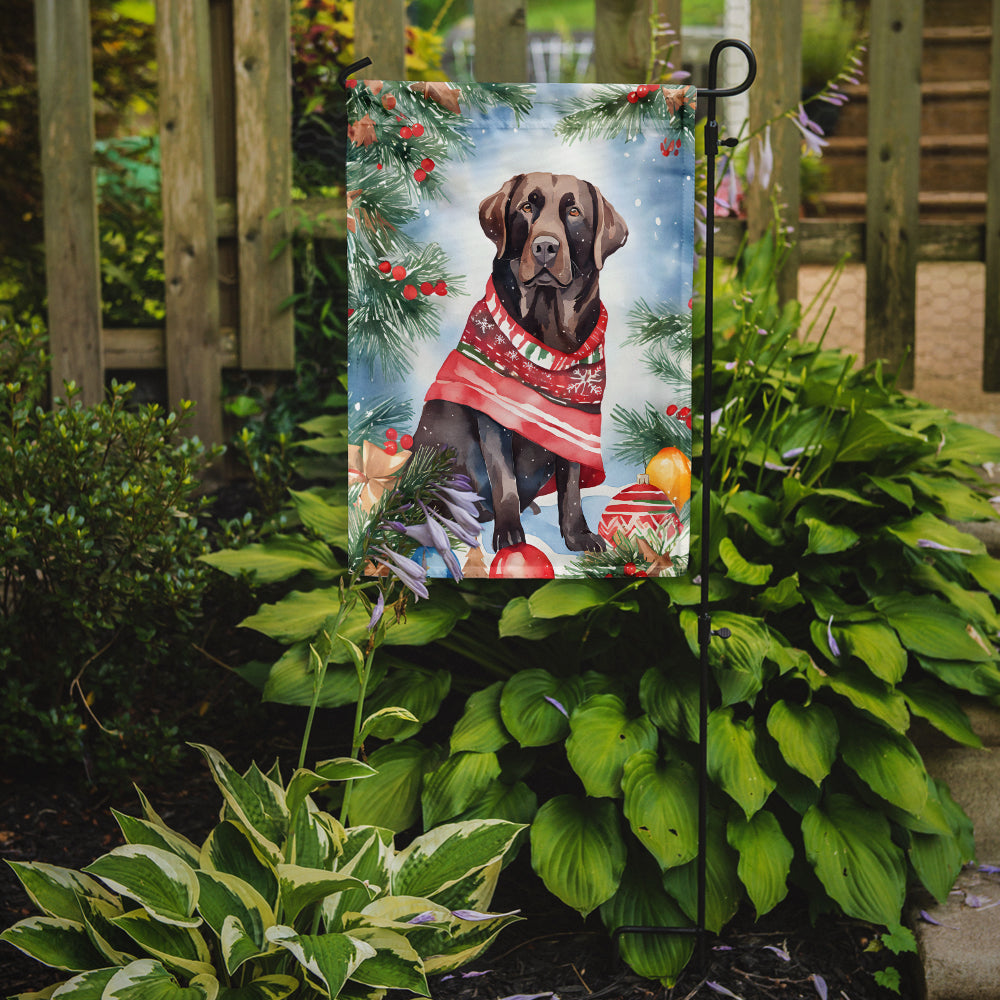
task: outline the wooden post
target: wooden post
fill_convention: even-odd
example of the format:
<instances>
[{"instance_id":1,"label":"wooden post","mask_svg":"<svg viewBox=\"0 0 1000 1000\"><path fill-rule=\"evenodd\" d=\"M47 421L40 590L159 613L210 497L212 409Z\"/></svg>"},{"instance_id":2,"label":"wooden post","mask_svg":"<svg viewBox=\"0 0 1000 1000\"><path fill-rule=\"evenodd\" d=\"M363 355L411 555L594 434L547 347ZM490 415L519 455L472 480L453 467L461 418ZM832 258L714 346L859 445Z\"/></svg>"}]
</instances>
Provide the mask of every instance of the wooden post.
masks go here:
<instances>
[{"instance_id":1,"label":"wooden post","mask_svg":"<svg viewBox=\"0 0 1000 1000\"><path fill-rule=\"evenodd\" d=\"M916 270L918 245L920 129L921 98L920 75L922 49L923 4L907 0L871 0L870 19L868 155L867 159L866 268L867 272L865 360L886 359L894 370L900 367L900 388L912 388L915 368Z\"/></svg>"},{"instance_id":2,"label":"wooden post","mask_svg":"<svg viewBox=\"0 0 1000 1000\"><path fill-rule=\"evenodd\" d=\"M164 223L164 265L166 281L166 341L168 398L172 404L186 398L198 404L190 430L207 443L220 443L223 435L220 385L218 263L211 80L209 14L207 0L159 0L156 24L159 83L162 192Z\"/></svg>"},{"instance_id":3,"label":"wooden post","mask_svg":"<svg viewBox=\"0 0 1000 1000\"><path fill-rule=\"evenodd\" d=\"M495 81L523 82L527 80L527 38L524 0L474 0L474 22L475 56L474 69L475 79L480 82Z\"/></svg>"},{"instance_id":4,"label":"wooden post","mask_svg":"<svg viewBox=\"0 0 1000 1000\"><path fill-rule=\"evenodd\" d=\"M650 71L651 42L650 31L651 0L595 0L595 65L597 81L603 83L638 83L647 81Z\"/></svg>"},{"instance_id":5,"label":"wooden post","mask_svg":"<svg viewBox=\"0 0 1000 1000\"><path fill-rule=\"evenodd\" d=\"M94 158L93 90L89 0L35 0L42 167L44 184L44 220L50 350L52 357L51 384L53 395L63 395L63 381L75 381L81 390L80 399L86 405L99 403L104 394L97 203Z\"/></svg>"},{"instance_id":6,"label":"wooden post","mask_svg":"<svg viewBox=\"0 0 1000 1000\"><path fill-rule=\"evenodd\" d=\"M355 57L359 59L367 55L374 64L365 71L363 75L378 79L401 80L406 78L405 59L405 0L355 0Z\"/></svg>"},{"instance_id":7,"label":"wooden post","mask_svg":"<svg viewBox=\"0 0 1000 1000\"><path fill-rule=\"evenodd\" d=\"M1000 0L994 0L992 14L991 71L989 122L989 139L985 260L986 264L986 288L983 373L983 390L990 392L1000 391Z\"/></svg>"},{"instance_id":8,"label":"wooden post","mask_svg":"<svg viewBox=\"0 0 1000 1000\"><path fill-rule=\"evenodd\" d=\"M234 60L236 85L237 213L240 291L239 342L241 368L250 369L294 369L294 331L292 310L283 305L293 292L293 274L288 212L291 200L292 155L291 148L290 8L287 0L243 0L234 4ZM284 242L284 247L275 256L275 250Z\"/></svg>"},{"instance_id":9,"label":"wooden post","mask_svg":"<svg viewBox=\"0 0 1000 1000\"><path fill-rule=\"evenodd\" d=\"M801 63L802 7L800 0L780 0L776 3L751 5L751 38L759 69L755 84L749 91L750 131L754 132L767 122L798 106L801 98ZM779 205L779 226L792 229L792 245L776 281L781 302L797 298L800 251L798 244L799 231L801 132L788 118L780 118L770 127L774 166L768 186L763 188L758 177L747 194L748 231L751 241L762 237L774 219L774 202ZM727 131L734 134L739 124L734 122Z\"/></svg>"}]
</instances>

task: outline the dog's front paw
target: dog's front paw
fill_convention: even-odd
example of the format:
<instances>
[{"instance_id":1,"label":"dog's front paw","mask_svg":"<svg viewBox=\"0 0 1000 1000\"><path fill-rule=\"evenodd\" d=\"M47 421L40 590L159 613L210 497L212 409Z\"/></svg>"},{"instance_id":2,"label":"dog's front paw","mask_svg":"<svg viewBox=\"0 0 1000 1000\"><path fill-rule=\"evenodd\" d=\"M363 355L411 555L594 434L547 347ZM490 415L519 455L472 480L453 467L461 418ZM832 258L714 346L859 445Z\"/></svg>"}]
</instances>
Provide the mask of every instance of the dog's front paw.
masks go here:
<instances>
[{"instance_id":1,"label":"dog's front paw","mask_svg":"<svg viewBox=\"0 0 1000 1000\"><path fill-rule=\"evenodd\" d=\"M606 549L606 543L599 535L589 531L569 534L564 537L567 548L571 551L602 551Z\"/></svg>"},{"instance_id":2,"label":"dog's front paw","mask_svg":"<svg viewBox=\"0 0 1000 1000\"><path fill-rule=\"evenodd\" d=\"M524 544L526 540L525 533L519 523L513 526L503 526L498 524L495 529L493 535L493 548L496 553L502 548Z\"/></svg>"}]
</instances>

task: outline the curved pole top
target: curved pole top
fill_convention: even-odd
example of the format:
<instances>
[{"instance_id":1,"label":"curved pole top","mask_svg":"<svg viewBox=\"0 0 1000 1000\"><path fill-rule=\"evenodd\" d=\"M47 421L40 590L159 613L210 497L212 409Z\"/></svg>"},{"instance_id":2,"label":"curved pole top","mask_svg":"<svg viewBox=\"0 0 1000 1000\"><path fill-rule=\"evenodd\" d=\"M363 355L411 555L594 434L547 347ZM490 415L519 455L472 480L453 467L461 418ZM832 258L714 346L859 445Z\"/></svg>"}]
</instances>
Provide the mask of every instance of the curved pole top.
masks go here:
<instances>
[{"instance_id":1,"label":"curved pole top","mask_svg":"<svg viewBox=\"0 0 1000 1000\"><path fill-rule=\"evenodd\" d=\"M372 60L368 57L363 58L341 69L337 76L338 83L342 89L347 89L346 85L349 77L364 68L372 64Z\"/></svg>"},{"instance_id":2,"label":"curved pole top","mask_svg":"<svg viewBox=\"0 0 1000 1000\"><path fill-rule=\"evenodd\" d=\"M698 88L698 98L706 97L711 98L735 96L744 92L749 89L756 77L757 67L756 57L750 45L739 39L724 39L715 44L710 55L709 64L709 88ZM748 70L745 80L737 86L728 88L717 88L718 61L721 54L726 48L736 48L743 52L747 60Z\"/></svg>"}]
</instances>

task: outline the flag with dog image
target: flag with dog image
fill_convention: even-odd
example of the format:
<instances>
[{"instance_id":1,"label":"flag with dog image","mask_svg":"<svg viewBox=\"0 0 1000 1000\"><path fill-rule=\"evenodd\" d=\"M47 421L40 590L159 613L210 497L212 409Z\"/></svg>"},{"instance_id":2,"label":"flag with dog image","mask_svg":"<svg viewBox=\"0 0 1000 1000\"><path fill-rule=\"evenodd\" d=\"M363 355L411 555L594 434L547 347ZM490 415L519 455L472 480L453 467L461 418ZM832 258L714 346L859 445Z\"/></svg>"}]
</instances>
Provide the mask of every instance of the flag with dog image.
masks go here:
<instances>
[{"instance_id":1,"label":"flag with dog image","mask_svg":"<svg viewBox=\"0 0 1000 1000\"><path fill-rule=\"evenodd\" d=\"M656 85L464 84L351 80L348 95L347 205L348 209L349 500L354 534L384 515L387 499L415 455L444 452L452 459L452 482L474 494L461 526L429 509L434 530L400 535L400 549L430 576L583 577L678 575L688 563L691 435L691 310L694 261L694 88Z\"/></svg>"}]
</instances>

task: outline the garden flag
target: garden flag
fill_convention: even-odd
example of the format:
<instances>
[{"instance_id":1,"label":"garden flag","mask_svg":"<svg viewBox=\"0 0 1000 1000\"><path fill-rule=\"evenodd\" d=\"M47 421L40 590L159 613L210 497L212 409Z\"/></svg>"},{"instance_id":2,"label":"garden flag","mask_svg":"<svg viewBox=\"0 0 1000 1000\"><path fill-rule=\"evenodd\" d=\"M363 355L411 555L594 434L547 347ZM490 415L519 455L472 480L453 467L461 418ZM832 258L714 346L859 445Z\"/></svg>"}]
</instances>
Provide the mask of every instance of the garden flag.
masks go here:
<instances>
[{"instance_id":1,"label":"garden flag","mask_svg":"<svg viewBox=\"0 0 1000 1000\"><path fill-rule=\"evenodd\" d=\"M382 497L418 449L446 450L477 495L478 539L455 538L446 559L430 545L414 554L430 576L452 575L455 565L467 576L592 577L678 574L687 568L689 535L692 274L694 262L694 88L673 86L464 84L352 80L348 93L347 205L348 209L349 501L355 533L378 512Z\"/></svg>"}]
</instances>

